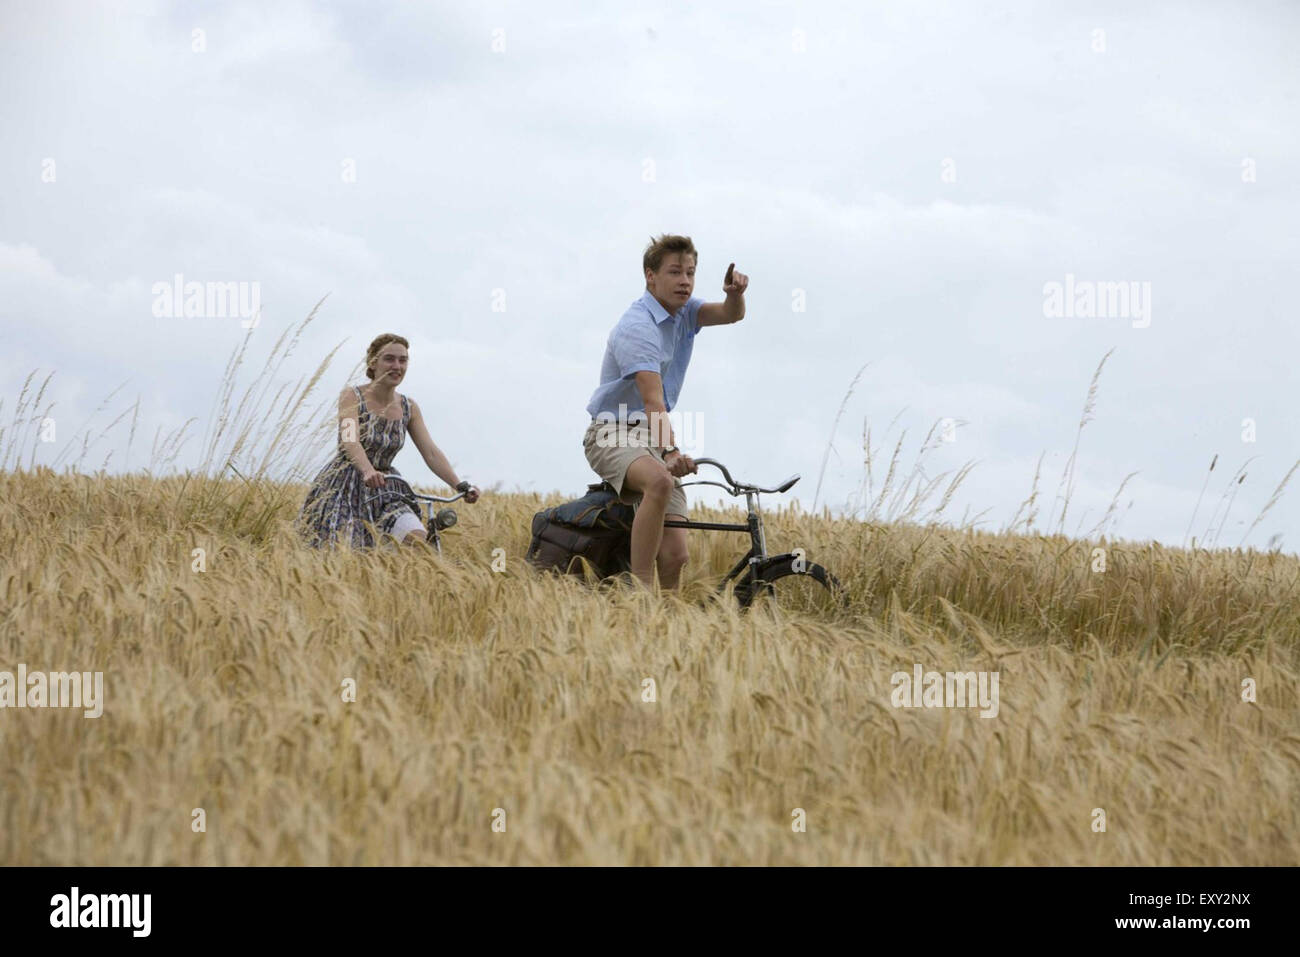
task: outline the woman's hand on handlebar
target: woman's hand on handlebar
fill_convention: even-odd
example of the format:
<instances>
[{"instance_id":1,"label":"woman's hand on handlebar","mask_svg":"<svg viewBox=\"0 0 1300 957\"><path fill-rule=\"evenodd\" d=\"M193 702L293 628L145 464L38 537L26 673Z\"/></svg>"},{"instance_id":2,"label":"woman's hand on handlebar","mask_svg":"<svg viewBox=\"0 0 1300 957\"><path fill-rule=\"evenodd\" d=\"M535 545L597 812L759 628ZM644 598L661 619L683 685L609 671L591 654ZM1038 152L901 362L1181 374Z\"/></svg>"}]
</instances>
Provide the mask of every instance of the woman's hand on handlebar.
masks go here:
<instances>
[{"instance_id":1,"label":"woman's hand on handlebar","mask_svg":"<svg viewBox=\"0 0 1300 957\"><path fill-rule=\"evenodd\" d=\"M471 486L468 481L462 481L455 486L456 491L464 493L466 502L471 504L477 501L481 492L477 487Z\"/></svg>"},{"instance_id":2,"label":"woman's hand on handlebar","mask_svg":"<svg viewBox=\"0 0 1300 957\"><path fill-rule=\"evenodd\" d=\"M377 489L384 487L386 480L385 474L380 472L372 467L363 471L362 476L362 482L364 486Z\"/></svg>"}]
</instances>

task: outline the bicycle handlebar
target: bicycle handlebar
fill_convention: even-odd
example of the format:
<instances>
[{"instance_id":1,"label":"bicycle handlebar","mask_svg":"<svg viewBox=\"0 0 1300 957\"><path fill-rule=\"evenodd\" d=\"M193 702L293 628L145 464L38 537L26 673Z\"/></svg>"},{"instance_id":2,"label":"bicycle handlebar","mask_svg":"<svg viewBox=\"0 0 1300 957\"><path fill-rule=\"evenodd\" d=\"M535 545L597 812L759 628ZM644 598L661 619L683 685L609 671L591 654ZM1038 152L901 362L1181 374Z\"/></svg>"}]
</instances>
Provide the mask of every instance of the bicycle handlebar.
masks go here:
<instances>
[{"instance_id":1,"label":"bicycle handlebar","mask_svg":"<svg viewBox=\"0 0 1300 957\"><path fill-rule=\"evenodd\" d=\"M437 503L450 503L465 497L468 492L461 492L454 496L448 498L432 496L428 496L417 493L412 490L412 497L419 500Z\"/></svg>"},{"instance_id":2,"label":"bicycle handlebar","mask_svg":"<svg viewBox=\"0 0 1300 957\"><path fill-rule=\"evenodd\" d=\"M783 493L789 490L802 477L796 473L779 486L772 488L762 488L751 484L738 482L734 480L725 466L721 463L711 458L697 458L693 461L698 465L709 465L718 469L730 487L725 486L720 483L704 480L686 483L682 485L709 484L724 488L734 496L747 493Z\"/></svg>"},{"instance_id":3,"label":"bicycle handlebar","mask_svg":"<svg viewBox=\"0 0 1300 957\"><path fill-rule=\"evenodd\" d=\"M737 483L723 464L711 458L698 458L694 460L697 465L709 465L713 466L719 470L728 484L734 487L738 487L740 483Z\"/></svg>"},{"instance_id":4,"label":"bicycle handlebar","mask_svg":"<svg viewBox=\"0 0 1300 957\"><path fill-rule=\"evenodd\" d=\"M468 490L460 492L452 497L443 497L424 495L417 492L411 487L410 493L410 497L420 501L432 503L451 503L463 498L468 494ZM380 473L383 477L386 483L391 476L398 478L410 487L401 476L392 476L387 473ZM380 490L375 490L367 499L373 499L378 495Z\"/></svg>"}]
</instances>

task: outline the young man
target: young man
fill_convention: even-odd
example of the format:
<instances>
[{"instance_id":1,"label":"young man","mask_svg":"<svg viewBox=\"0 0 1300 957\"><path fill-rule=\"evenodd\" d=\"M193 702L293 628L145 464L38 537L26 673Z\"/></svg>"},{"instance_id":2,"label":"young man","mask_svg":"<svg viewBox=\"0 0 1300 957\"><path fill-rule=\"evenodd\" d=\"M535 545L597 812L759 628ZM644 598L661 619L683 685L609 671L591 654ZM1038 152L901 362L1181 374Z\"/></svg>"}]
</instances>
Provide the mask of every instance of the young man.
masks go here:
<instances>
[{"instance_id":1,"label":"young man","mask_svg":"<svg viewBox=\"0 0 1300 957\"><path fill-rule=\"evenodd\" d=\"M687 500L678 478L698 470L693 460L679 451L667 414L676 404L692 353L695 335L701 327L736 323L744 317L748 277L729 266L723 281L725 302L708 303L692 296L698 255L689 236L663 235L651 241L643 256L646 292L627 309L609 336L600 374L600 382L586 409L593 419L584 436L584 449L592 469L619 492L621 499L637 506L631 536L631 570L644 585L653 588L656 563L662 589L675 589L688 556L685 528L663 528L664 519L687 520Z\"/></svg>"}]
</instances>

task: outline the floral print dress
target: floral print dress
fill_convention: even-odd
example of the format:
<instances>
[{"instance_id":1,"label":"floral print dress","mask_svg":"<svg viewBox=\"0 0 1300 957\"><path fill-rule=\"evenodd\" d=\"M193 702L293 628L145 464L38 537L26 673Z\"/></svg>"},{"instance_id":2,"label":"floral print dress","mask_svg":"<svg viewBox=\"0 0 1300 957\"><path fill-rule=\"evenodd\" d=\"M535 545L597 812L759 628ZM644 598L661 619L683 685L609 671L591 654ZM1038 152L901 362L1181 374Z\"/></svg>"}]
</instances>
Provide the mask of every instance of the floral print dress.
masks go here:
<instances>
[{"instance_id":1,"label":"floral print dress","mask_svg":"<svg viewBox=\"0 0 1300 957\"><path fill-rule=\"evenodd\" d=\"M374 469L392 476L383 489L372 489L363 484L361 475L341 448L316 476L298 516L298 531L313 547L349 546L355 548L374 547L376 537L364 523L372 523L379 535L390 534L398 515L403 512L420 513L400 496L411 491L392 463L405 441L410 415L410 405L406 396L401 394L402 418L392 421L370 411L360 388L354 387L358 400L358 438Z\"/></svg>"}]
</instances>

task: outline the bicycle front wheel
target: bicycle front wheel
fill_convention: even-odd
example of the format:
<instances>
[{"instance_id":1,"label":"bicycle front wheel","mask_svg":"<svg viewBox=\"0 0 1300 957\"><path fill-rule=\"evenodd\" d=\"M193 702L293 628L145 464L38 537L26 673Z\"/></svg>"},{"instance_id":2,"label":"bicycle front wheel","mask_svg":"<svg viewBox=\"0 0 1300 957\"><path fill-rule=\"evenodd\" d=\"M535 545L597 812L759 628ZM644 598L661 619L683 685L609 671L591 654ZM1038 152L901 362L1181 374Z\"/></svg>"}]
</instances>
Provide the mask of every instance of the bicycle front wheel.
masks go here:
<instances>
[{"instance_id":1,"label":"bicycle front wheel","mask_svg":"<svg viewBox=\"0 0 1300 957\"><path fill-rule=\"evenodd\" d=\"M791 558L783 558L757 571L756 581L744 581L737 585L735 593L741 608L749 608L761 603L771 603L788 610L823 611L843 606L848 599L840 582L823 565Z\"/></svg>"}]
</instances>

